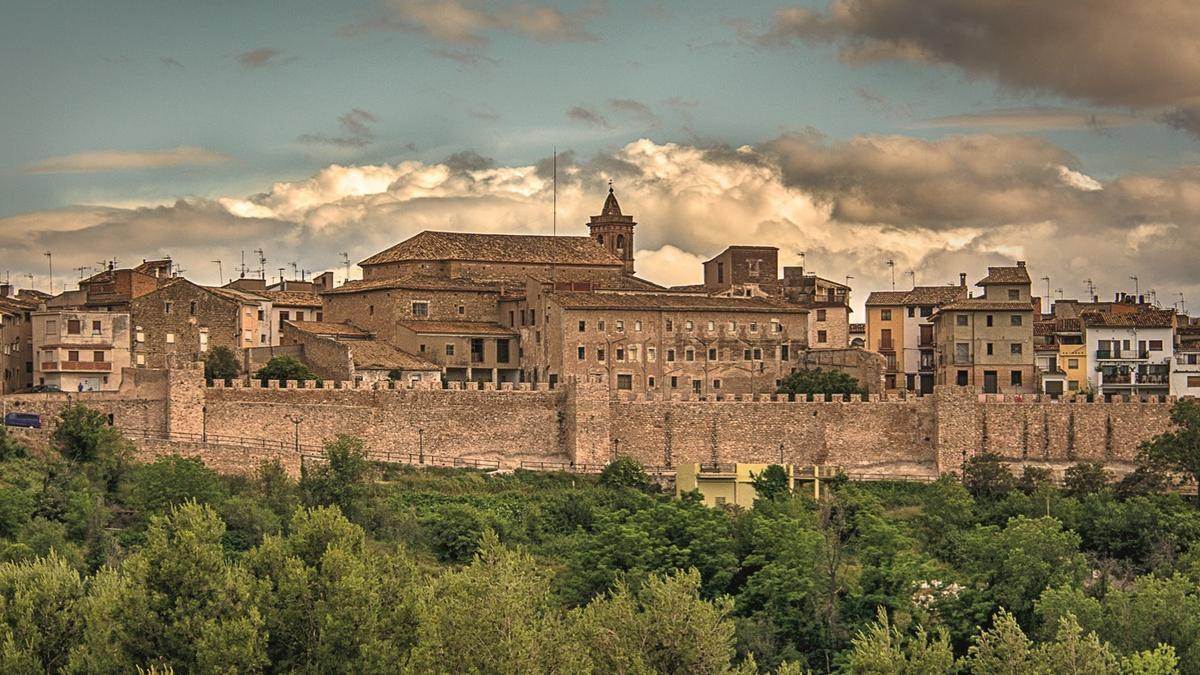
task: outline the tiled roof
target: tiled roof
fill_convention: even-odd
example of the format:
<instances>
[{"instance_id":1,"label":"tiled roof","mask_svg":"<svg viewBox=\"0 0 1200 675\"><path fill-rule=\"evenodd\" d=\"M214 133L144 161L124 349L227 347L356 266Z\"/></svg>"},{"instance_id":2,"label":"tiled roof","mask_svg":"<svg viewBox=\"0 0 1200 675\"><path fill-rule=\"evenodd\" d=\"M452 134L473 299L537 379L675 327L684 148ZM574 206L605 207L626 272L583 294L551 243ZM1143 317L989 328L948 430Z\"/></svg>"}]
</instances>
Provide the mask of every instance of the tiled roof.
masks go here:
<instances>
[{"instance_id":1,"label":"tiled roof","mask_svg":"<svg viewBox=\"0 0 1200 675\"><path fill-rule=\"evenodd\" d=\"M324 292L323 295L338 294L346 294L369 291L396 289L498 292L501 288L496 284L483 283L467 279L448 279L439 277L420 275L411 275L406 277L349 281L341 286Z\"/></svg>"},{"instance_id":2,"label":"tiled roof","mask_svg":"<svg viewBox=\"0 0 1200 675\"><path fill-rule=\"evenodd\" d=\"M966 298L968 293L965 287L958 285L945 285L941 286L917 286L910 290L904 301L905 305L938 305Z\"/></svg>"},{"instance_id":3,"label":"tiled roof","mask_svg":"<svg viewBox=\"0 0 1200 675\"><path fill-rule=\"evenodd\" d=\"M902 305L904 300L909 291L874 291L869 294L865 304L869 306L874 305Z\"/></svg>"},{"instance_id":4,"label":"tiled roof","mask_svg":"<svg viewBox=\"0 0 1200 675\"><path fill-rule=\"evenodd\" d=\"M1169 328L1174 326L1174 312L1169 310L1140 309L1136 312L1121 313L1113 312L1084 312L1081 316L1083 323L1088 326L1105 327L1124 327Z\"/></svg>"},{"instance_id":5,"label":"tiled roof","mask_svg":"<svg viewBox=\"0 0 1200 675\"><path fill-rule=\"evenodd\" d=\"M256 304L260 302L264 299L260 294L229 288L217 287L211 287L205 286L204 289L224 298L232 300L236 302L247 304Z\"/></svg>"},{"instance_id":6,"label":"tiled roof","mask_svg":"<svg viewBox=\"0 0 1200 675\"><path fill-rule=\"evenodd\" d=\"M1056 330L1056 324L1052 321L1040 321L1035 323L1033 333L1036 336L1047 336L1055 334Z\"/></svg>"},{"instance_id":7,"label":"tiled roof","mask_svg":"<svg viewBox=\"0 0 1200 675\"><path fill-rule=\"evenodd\" d=\"M1069 332L1079 332L1083 329L1079 318L1075 317L1076 318L1061 318L1055 320L1055 330L1060 333Z\"/></svg>"},{"instance_id":8,"label":"tiled roof","mask_svg":"<svg viewBox=\"0 0 1200 675\"><path fill-rule=\"evenodd\" d=\"M566 292L552 294L550 298L564 308L579 309L609 309L704 311L740 311L806 313L807 309L766 298L743 298L703 296L675 293L624 294L620 293L585 293Z\"/></svg>"},{"instance_id":9,"label":"tiled roof","mask_svg":"<svg viewBox=\"0 0 1200 675\"><path fill-rule=\"evenodd\" d=\"M440 366L420 357L395 347L386 342L375 340L347 341L350 351L350 356L356 369L384 370L399 369L413 371L440 371Z\"/></svg>"},{"instance_id":10,"label":"tiled roof","mask_svg":"<svg viewBox=\"0 0 1200 675\"><path fill-rule=\"evenodd\" d=\"M701 283L699 284L693 284L673 286L669 287L670 291L687 292L702 292L706 290L705 284Z\"/></svg>"},{"instance_id":11,"label":"tiled roof","mask_svg":"<svg viewBox=\"0 0 1200 675\"><path fill-rule=\"evenodd\" d=\"M937 311L941 312L959 310L994 311L1027 311L1031 312L1035 309L1030 303L1022 302L990 301L980 298L969 298L942 305Z\"/></svg>"},{"instance_id":12,"label":"tiled roof","mask_svg":"<svg viewBox=\"0 0 1200 675\"><path fill-rule=\"evenodd\" d=\"M398 324L418 334L435 334L481 336L516 336L517 332L500 324L487 322L473 322L465 321L461 322L443 321L405 321Z\"/></svg>"},{"instance_id":13,"label":"tiled roof","mask_svg":"<svg viewBox=\"0 0 1200 675\"><path fill-rule=\"evenodd\" d=\"M316 335L329 336L362 337L368 337L369 333L352 325L344 323L324 322L290 320L286 322L299 330Z\"/></svg>"},{"instance_id":14,"label":"tiled roof","mask_svg":"<svg viewBox=\"0 0 1200 675\"><path fill-rule=\"evenodd\" d=\"M1018 284L1031 283L1031 280L1026 269L1022 264L1017 266L1008 266L988 267L988 275L983 279L976 283L977 286L984 286L992 284Z\"/></svg>"},{"instance_id":15,"label":"tiled roof","mask_svg":"<svg viewBox=\"0 0 1200 675\"><path fill-rule=\"evenodd\" d=\"M301 291L259 291L255 294L266 296L275 306L302 307L322 308L322 303L318 295L314 293Z\"/></svg>"},{"instance_id":16,"label":"tiled roof","mask_svg":"<svg viewBox=\"0 0 1200 675\"><path fill-rule=\"evenodd\" d=\"M36 310L38 306L36 302L26 300L14 297L0 297L0 309L4 309L15 312L20 312Z\"/></svg>"},{"instance_id":17,"label":"tiled roof","mask_svg":"<svg viewBox=\"0 0 1200 675\"><path fill-rule=\"evenodd\" d=\"M600 265L623 266L622 261L587 236L557 236L471 233L424 231L392 247L363 260L359 265L366 266L406 261L430 261L457 260L525 264Z\"/></svg>"}]
</instances>

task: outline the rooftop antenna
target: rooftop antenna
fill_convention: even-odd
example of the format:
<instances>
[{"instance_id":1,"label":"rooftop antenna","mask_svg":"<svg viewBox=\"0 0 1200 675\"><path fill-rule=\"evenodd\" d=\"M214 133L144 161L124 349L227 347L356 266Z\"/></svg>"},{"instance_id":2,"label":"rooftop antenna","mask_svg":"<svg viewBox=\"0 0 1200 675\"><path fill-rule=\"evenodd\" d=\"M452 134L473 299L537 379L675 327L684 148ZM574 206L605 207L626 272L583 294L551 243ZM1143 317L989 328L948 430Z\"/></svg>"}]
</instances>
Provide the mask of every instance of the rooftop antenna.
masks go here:
<instances>
[{"instance_id":1,"label":"rooftop antenna","mask_svg":"<svg viewBox=\"0 0 1200 675\"><path fill-rule=\"evenodd\" d=\"M1061 301L1064 297L1064 289L1062 288L1058 288L1054 290L1058 295Z\"/></svg>"},{"instance_id":2,"label":"rooftop antenna","mask_svg":"<svg viewBox=\"0 0 1200 675\"><path fill-rule=\"evenodd\" d=\"M247 270L245 262L244 249L241 252L241 263L239 267L240 278L245 278Z\"/></svg>"},{"instance_id":3,"label":"rooftop antenna","mask_svg":"<svg viewBox=\"0 0 1200 675\"><path fill-rule=\"evenodd\" d=\"M906 274L907 274L911 277L912 283L912 285L915 289L916 283L915 270L911 269L909 270L908 270Z\"/></svg>"},{"instance_id":4,"label":"rooftop antenna","mask_svg":"<svg viewBox=\"0 0 1200 675\"><path fill-rule=\"evenodd\" d=\"M32 273L27 273L24 275L28 278L30 287L32 288L33 286L34 274Z\"/></svg>"},{"instance_id":5,"label":"rooftop antenna","mask_svg":"<svg viewBox=\"0 0 1200 675\"><path fill-rule=\"evenodd\" d=\"M224 280L222 262L221 260L214 260L210 262L215 263L218 267L218 285L222 285L225 283Z\"/></svg>"},{"instance_id":6,"label":"rooftop antenna","mask_svg":"<svg viewBox=\"0 0 1200 675\"><path fill-rule=\"evenodd\" d=\"M891 272L891 290L895 292L895 263L893 259L888 259L885 264L890 268Z\"/></svg>"},{"instance_id":7,"label":"rooftop antenna","mask_svg":"<svg viewBox=\"0 0 1200 675\"><path fill-rule=\"evenodd\" d=\"M1155 289L1150 289L1149 294L1151 297L1151 304L1158 308L1157 294Z\"/></svg>"},{"instance_id":8,"label":"rooftop antenna","mask_svg":"<svg viewBox=\"0 0 1200 675\"><path fill-rule=\"evenodd\" d=\"M846 274L845 279L845 284L848 288L850 285L850 281L854 279L855 277Z\"/></svg>"},{"instance_id":9,"label":"rooftop antenna","mask_svg":"<svg viewBox=\"0 0 1200 675\"><path fill-rule=\"evenodd\" d=\"M52 260L52 251L47 251L43 254L48 258L49 280L49 291L52 296L54 293L54 286Z\"/></svg>"},{"instance_id":10,"label":"rooftop antenna","mask_svg":"<svg viewBox=\"0 0 1200 675\"><path fill-rule=\"evenodd\" d=\"M1139 280L1138 275L1130 275L1129 279L1133 280L1135 284L1135 291L1134 298L1136 303L1140 302L1138 296L1140 295Z\"/></svg>"},{"instance_id":11,"label":"rooftop antenna","mask_svg":"<svg viewBox=\"0 0 1200 675\"><path fill-rule=\"evenodd\" d=\"M343 260L345 271L345 281L349 281L350 275L350 262L349 257L347 252L340 253Z\"/></svg>"},{"instance_id":12,"label":"rooftop antenna","mask_svg":"<svg viewBox=\"0 0 1200 675\"><path fill-rule=\"evenodd\" d=\"M288 263L292 270L293 274L293 279L296 279L299 273L299 270L297 262L293 261Z\"/></svg>"},{"instance_id":13,"label":"rooftop antenna","mask_svg":"<svg viewBox=\"0 0 1200 675\"><path fill-rule=\"evenodd\" d=\"M284 267L280 267L278 268L277 268L279 273L280 283L282 284L284 280L284 272L286 268Z\"/></svg>"},{"instance_id":14,"label":"rooftop antenna","mask_svg":"<svg viewBox=\"0 0 1200 675\"><path fill-rule=\"evenodd\" d=\"M1051 296L1050 278L1048 275L1042 277L1041 280L1045 281L1046 285L1046 297L1048 301Z\"/></svg>"},{"instance_id":15,"label":"rooftop antenna","mask_svg":"<svg viewBox=\"0 0 1200 675\"><path fill-rule=\"evenodd\" d=\"M85 271L90 271L91 267L89 266L81 266L73 269L79 272L79 277L82 281Z\"/></svg>"},{"instance_id":16,"label":"rooftop antenna","mask_svg":"<svg viewBox=\"0 0 1200 675\"><path fill-rule=\"evenodd\" d=\"M1179 301L1180 313L1186 315L1186 305L1183 291L1178 293Z\"/></svg>"},{"instance_id":17,"label":"rooftop antenna","mask_svg":"<svg viewBox=\"0 0 1200 675\"><path fill-rule=\"evenodd\" d=\"M264 250L260 248L252 251L257 254L259 259L259 267L258 271L261 279L265 281L266 279L265 275L266 269L265 265L267 261Z\"/></svg>"},{"instance_id":18,"label":"rooftop antenna","mask_svg":"<svg viewBox=\"0 0 1200 675\"><path fill-rule=\"evenodd\" d=\"M1089 278L1083 282L1087 285L1089 300L1095 297L1096 286L1092 280Z\"/></svg>"}]
</instances>

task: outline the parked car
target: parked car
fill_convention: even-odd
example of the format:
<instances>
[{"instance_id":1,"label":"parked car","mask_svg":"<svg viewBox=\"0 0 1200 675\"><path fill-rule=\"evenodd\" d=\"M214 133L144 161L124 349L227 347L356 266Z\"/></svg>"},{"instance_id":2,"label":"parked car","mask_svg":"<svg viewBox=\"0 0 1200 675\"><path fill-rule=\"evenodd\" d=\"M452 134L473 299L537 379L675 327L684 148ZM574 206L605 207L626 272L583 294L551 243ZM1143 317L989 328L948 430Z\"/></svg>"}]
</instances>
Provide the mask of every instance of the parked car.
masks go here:
<instances>
[{"instance_id":1,"label":"parked car","mask_svg":"<svg viewBox=\"0 0 1200 675\"><path fill-rule=\"evenodd\" d=\"M40 385L36 385L15 393L61 393L62 391L61 386L50 384L42 384Z\"/></svg>"},{"instance_id":2,"label":"parked car","mask_svg":"<svg viewBox=\"0 0 1200 675\"><path fill-rule=\"evenodd\" d=\"M35 413L13 412L5 414L4 421L5 426L32 428L42 428L42 423L41 416Z\"/></svg>"}]
</instances>

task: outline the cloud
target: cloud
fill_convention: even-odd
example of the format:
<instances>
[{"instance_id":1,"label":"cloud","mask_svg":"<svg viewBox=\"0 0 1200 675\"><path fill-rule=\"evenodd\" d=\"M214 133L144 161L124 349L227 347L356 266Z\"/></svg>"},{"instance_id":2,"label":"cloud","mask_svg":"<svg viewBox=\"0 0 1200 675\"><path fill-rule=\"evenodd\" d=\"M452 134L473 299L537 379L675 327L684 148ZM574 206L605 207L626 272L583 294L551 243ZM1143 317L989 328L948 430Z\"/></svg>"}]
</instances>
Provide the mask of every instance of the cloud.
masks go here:
<instances>
[{"instance_id":1,"label":"cloud","mask_svg":"<svg viewBox=\"0 0 1200 675\"><path fill-rule=\"evenodd\" d=\"M832 0L824 13L801 7L781 8L774 13L765 29L756 32L742 23L741 36L763 47L782 47L797 43L837 45L842 61L853 64L883 61L905 61L954 66L972 77L986 77L1016 91L1055 94L1099 105L1149 109L1172 108L1166 120L1192 132L1200 131L1200 54L1194 38L1200 31L1200 15L1193 0L1161 0L1133 3L1123 0L1093 0L1089 2L996 2L992 0Z\"/></svg>"},{"instance_id":2,"label":"cloud","mask_svg":"<svg viewBox=\"0 0 1200 675\"><path fill-rule=\"evenodd\" d=\"M1125 114L1091 110L1043 107L1027 107L994 110L926 119L913 124L913 128L938 128L983 129L1017 131L1068 130L1074 129L1100 131L1111 128L1148 125L1153 121L1148 118Z\"/></svg>"},{"instance_id":3,"label":"cloud","mask_svg":"<svg viewBox=\"0 0 1200 675\"><path fill-rule=\"evenodd\" d=\"M1027 259L1033 277L1047 275L1070 296L1083 296L1083 279L1092 278L1106 298L1139 275L1143 291L1155 287L1160 298L1200 297L1194 258L1200 247L1200 166L1095 179L1072 155L1046 141L1018 136L969 135L931 141L894 136L865 136L835 142L810 129L755 145L706 147L642 140L584 159L567 150L558 156L558 233L584 235L588 216L598 213L611 178L624 210L637 220L635 251L639 273L662 284L690 283L699 280L698 263L733 243L778 246L782 265L798 264L803 250L807 269L830 279L854 276L854 303L861 303L869 290L891 287L886 260L896 260L898 285L907 286L910 268L920 284L955 283L961 270L973 281L984 276L986 266ZM358 261L424 229L545 234L551 231L549 158L531 164L499 165L468 150L434 163L411 161L373 165L332 165L303 180L276 182L256 194L183 199L171 204L135 208L83 207L0 218L0 245L14 262L13 273L42 273L40 252L54 250L56 267L67 269L115 256L124 261L169 253L201 281L215 281L214 259L238 261L242 252L264 247L271 262L296 260L307 270L342 270L335 252L346 251Z\"/></svg>"},{"instance_id":4,"label":"cloud","mask_svg":"<svg viewBox=\"0 0 1200 675\"><path fill-rule=\"evenodd\" d=\"M25 173L88 173L216 165L231 161L231 156L196 147L181 146L173 149L142 151L129 151L109 150L85 152L50 158L26 167Z\"/></svg>"},{"instance_id":5,"label":"cloud","mask_svg":"<svg viewBox=\"0 0 1200 675\"><path fill-rule=\"evenodd\" d=\"M457 49L441 48L430 50L430 54L436 57L456 62L463 66L471 68L479 67L485 65L495 65L500 64L498 60L477 52Z\"/></svg>"},{"instance_id":6,"label":"cloud","mask_svg":"<svg viewBox=\"0 0 1200 675\"><path fill-rule=\"evenodd\" d=\"M159 63L172 68L185 69L182 63L172 57L159 57L158 59Z\"/></svg>"},{"instance_id":7,"label":"cloud","mask_svg":"<svg viewBox=\"0 0 1200 675\"><path fill-rule=\"evenodd\" d=\"M507 33L519 35L543 42L572 42L593 41L597 39L583 28L586 21L604 11L603 3L592 3L577 12L566 12L555 6L518 2L504 6L467 0L387 0L382 13L362 23L344 28L341 33L350 35L377 30L397 30L419 33L437 41L457 45L481 46L487 43L491 33Z\"/></svg>"},{"instance_id":8,"label":"cloud","mask_svg":"<svg viewBox=\"0 0 1200 675\"><path fill-rule=\"evenodd\" d=\"M577 105L572 107L567 110L566 114L569 119L594 127L607 129L612 127L608 119L592 108Z\"/></svg>"},{"instance_id":9,"label":"cloud","mask_svg":"<svg viewBox=\"0 0 1200 675\"><path fill-rule=\"evenodd\" d=\"M236 58L239 64L245 68L250 69L255 69L273 65L278 65L295 61L297 57L277 58L283 53L276 49L270 48L260 48L238 54Z\"/></svg>"},{"instance_id":10,"label":"cloud","mask_svg":"<svg viewBox=\"0 0 1200 675\"><path fill-rule=\"evenodd\" d=\"M615 98L608 101L609 107L616 112L629 115L633 117L645 128L656 128L659 124L658 118L654 113L650 106L640 101L626 98Z\"/></svg>"},{"instance_id":11,"label":"cloud","mask_svg":"<svg viewBox=\"0 0 1200 675\"><path fill-rule=\"evenodd\" d=\"M374 114L362 109L354 108L336 119L343 134L334 136L323 134L304 134L297 139L304 143L330 145L342 147L364 147L371 144L374 140L374 130L370 127L378 121Z\"/></svg>"}]
</instances>

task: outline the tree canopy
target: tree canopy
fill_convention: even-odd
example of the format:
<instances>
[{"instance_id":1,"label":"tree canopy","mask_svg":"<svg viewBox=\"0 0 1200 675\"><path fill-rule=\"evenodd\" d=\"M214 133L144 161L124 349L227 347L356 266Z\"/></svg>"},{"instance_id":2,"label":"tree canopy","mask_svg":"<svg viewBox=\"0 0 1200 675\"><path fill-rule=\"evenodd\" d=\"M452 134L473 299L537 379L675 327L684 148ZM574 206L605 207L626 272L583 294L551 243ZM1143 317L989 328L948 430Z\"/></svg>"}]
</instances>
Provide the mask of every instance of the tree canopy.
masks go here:
<instances>
[{"instance_id":1,"label":"tree canopy","mask_svg":"<svg viewBox=\"0 0 1200 675\"><path fill-rule=\"evenodd\" d=\"M829 394L840 395L861 394L865 395L867 392L857 379L841 371L815 369L799 369L785 377L778 388L778 393L792 395Z\"/></svg>"}]
</instances>

